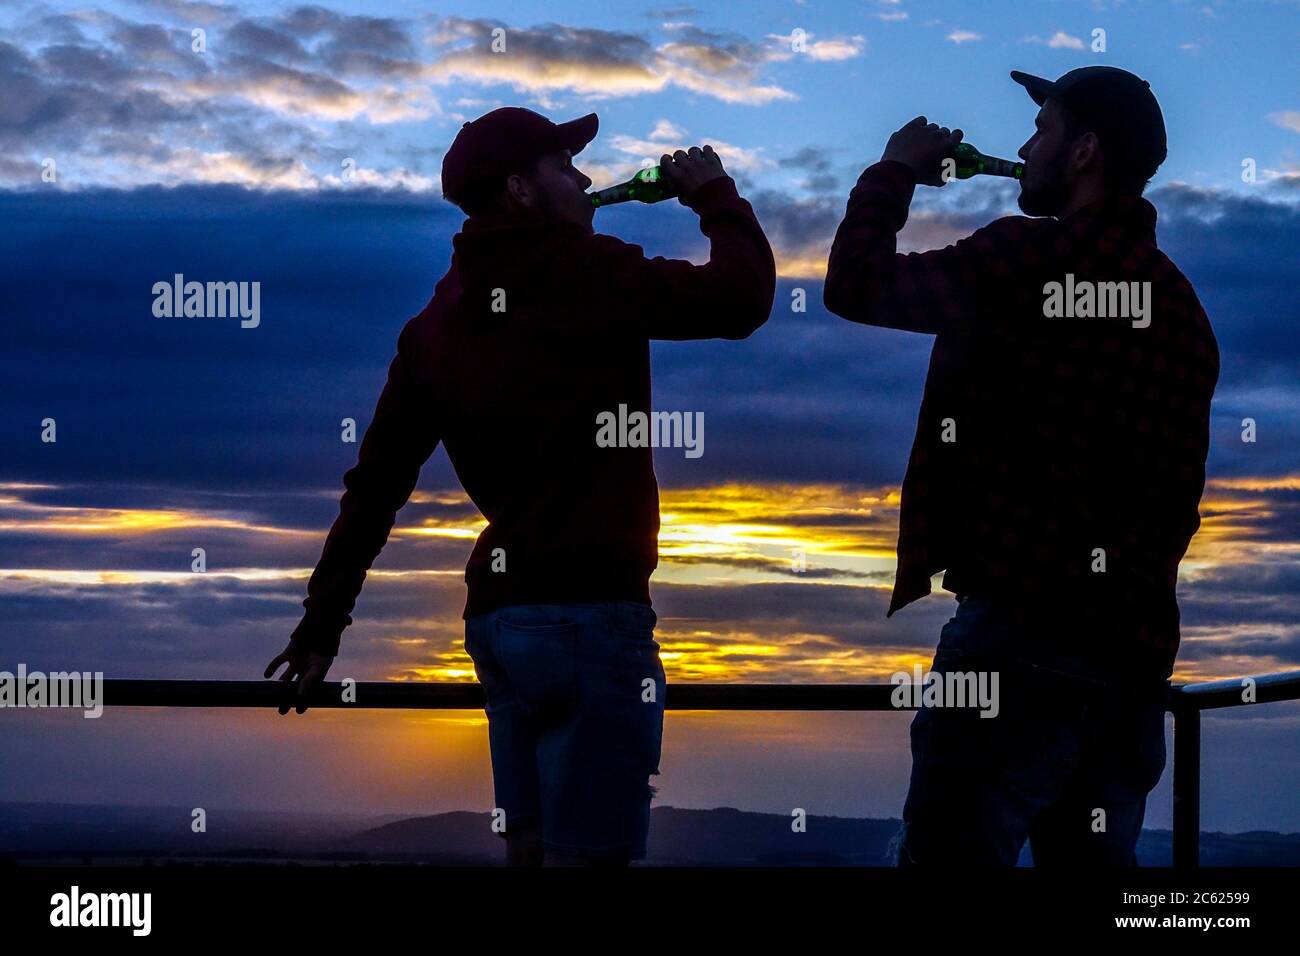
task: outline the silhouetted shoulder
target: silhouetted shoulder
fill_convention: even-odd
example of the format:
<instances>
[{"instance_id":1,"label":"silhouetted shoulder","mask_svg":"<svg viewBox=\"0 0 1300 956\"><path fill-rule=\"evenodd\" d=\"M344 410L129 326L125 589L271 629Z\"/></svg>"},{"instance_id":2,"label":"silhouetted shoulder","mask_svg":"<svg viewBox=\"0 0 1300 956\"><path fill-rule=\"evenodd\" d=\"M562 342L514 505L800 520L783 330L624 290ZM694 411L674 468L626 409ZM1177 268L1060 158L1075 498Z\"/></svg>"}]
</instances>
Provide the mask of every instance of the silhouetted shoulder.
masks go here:
<instances>
[{"instance_id":1,"label":"silhouetted shoulder","mask_svg":"<svg viewBox=\"0 0 1300 956\"><path fill-rule=\"evenodd\" d=\"M1060 223L1053 219L1012 215L999 218L978 229L958 244L973 251L995 271L1004 266L1032 266L1053 247L1053 242L1060 233Z\"/></svg>"},{"instance_id":2,"label":"silhouetted shoulder","mask_svg":"<svg viewBox=\"0 0 1300 956\"><path fill-rule=\"evenodd\" d=\"M964 259L968 269L975 268L983 271L985 286L990 281L994 283L1015 282L1027 276L1034 276L1052 257L1066 252L1061 225L1056 219L1013 215L1002 217L980 228L956 245L966 251Z\"/></svg>"},{"instance_id":3,"label":"silhouetted shoulder","mask_svg":"<svg viewBox=\"0 0 1300 956\"><path fill-rule=\"evenodd\" d=\"M597 233L584 236L575 243L580 259L589 257L595 261L608 262L626 262L646 258L644 250L640 245L628 242L608 234Z\"/></svg>"},{"instance_id":4,"label":"silhouetted shoulder","mask_svg":"<svg viewBox=\"0 0 1300 956\"><path fill-rule=\"evenodd\" d=\"M1041 241L1057 236L1061 230L1061 223L1052 217L1032 217L1020 215L1008 215L995 220L977 231L974 235L985 233L991 238L1029 242Z\"/></svg>"},{"instance_id":5,"label":"silhouetted shoulder","mask_svg":"<svg viewBox=\"0 0 1300 956\"><path fill-rule=\"evenodd\" d=\"M460 290L453 266L437 284L433 295L423 309L404 323L397 340L397 352L412 373L420 377L432 376L437 357L447 352L446 340L451 332L450 319L459 303Z\"/></svg>"},{"instance_id":6,"label":"silhouetted shoulder","mask_svg":"<svg viewBox=\"0 0 1300 956\"><path fill-rule=\"evenodd\" d=\"M564 249L556 249L549 267L551 272L549 283L556 289L585 289L593 293L598 289L608 290L620 284L620 276L627 277L629 272L648 260L644 249L639 245L602 233L581 233L566 239Z\"/></svg>"},{"instance_id":7,"label":"silhouetted shoulder","mask_svg":"<svg viewBox=\"0 0 1300 956\"><path fill-rule=\"evenodd\" d=\"M1191 282L1165 253L1156 249L1149 275L1152 283L1153 307L1159 315L1175 317L1179 325L1178 332L1185 337L1183 344L1190 345L1217 374L1219 358L1217 342L1210 320Z\"/></svg>"}]
</instances>

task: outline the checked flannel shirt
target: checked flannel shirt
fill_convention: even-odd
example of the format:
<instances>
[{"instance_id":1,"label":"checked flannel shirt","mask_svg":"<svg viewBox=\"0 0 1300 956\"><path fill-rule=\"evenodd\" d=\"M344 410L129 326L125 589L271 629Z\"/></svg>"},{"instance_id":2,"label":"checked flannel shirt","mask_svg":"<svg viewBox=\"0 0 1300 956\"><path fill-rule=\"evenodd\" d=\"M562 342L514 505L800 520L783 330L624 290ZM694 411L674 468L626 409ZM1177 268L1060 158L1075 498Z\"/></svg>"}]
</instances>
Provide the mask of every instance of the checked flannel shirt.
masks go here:
<instances>
[{"instance_id":1,"label":"checked flannel shirt","mask_svg":"<svg viewBox=\"0 0 1300 956\"><path fill-rule=\"evenodd\" d=\"M935 336L918 424L902 488L897 573L888 614L931 592L930 576L945 570L944 589L1000 599L1013 612L1027 657L1109 679L1168 677L1181 636L1175 590L1178 566L1198 525L1208 446L1210 401L1218 376L1218 348L1208 320L1189 281L1155 245L1155 208L1142 197L1107 199L1063 219L1005 216L944 249L903 255L896 251L896 235L906 222L916 179L907 165L885 160L866 169L852 191L829 258L824 297L830 311L856 322ZM1128 318L1049 318L1044 314L1048 283L1150 282L1146 327Z\"/></svg>"}]
</instances>

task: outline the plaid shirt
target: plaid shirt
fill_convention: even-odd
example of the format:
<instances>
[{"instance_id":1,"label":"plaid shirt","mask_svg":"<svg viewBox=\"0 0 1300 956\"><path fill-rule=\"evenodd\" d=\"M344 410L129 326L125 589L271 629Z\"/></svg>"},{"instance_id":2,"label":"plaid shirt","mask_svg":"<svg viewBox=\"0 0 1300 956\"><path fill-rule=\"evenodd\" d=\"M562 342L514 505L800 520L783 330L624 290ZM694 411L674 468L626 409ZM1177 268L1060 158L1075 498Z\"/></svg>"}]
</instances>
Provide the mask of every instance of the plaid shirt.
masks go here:
<instances>
[{"instance_id":1,"label":"plaid shirt","mask_svg":"<svg viewBox=\"0 0 1300 956\"><path fill-rule=\"evenodd\" d=\"M905 225L915 180L907 165L883 161L865 170L852 192L830 254L825 290L826 307L851 321L935 335L918 425L902 489L897 573L889 614L931 592L930 576L945 569L945 589L1002 599L1019 626L1014 629L1030 659L1108 678L1169 676L1180 640L1175 590L1178 565L1197 527L1208 445L1210 400L1218 377L1218 348L1208 320L1189 282L1155 244L1155 208L1137 196L1093 204L1064 219L1004 217L942 250L898 255L895 234ZM1048 283L1060 283L1063 294L1089 283L1150 283L1146 319L1047 317Z\"/></svg>"}]
</instances>

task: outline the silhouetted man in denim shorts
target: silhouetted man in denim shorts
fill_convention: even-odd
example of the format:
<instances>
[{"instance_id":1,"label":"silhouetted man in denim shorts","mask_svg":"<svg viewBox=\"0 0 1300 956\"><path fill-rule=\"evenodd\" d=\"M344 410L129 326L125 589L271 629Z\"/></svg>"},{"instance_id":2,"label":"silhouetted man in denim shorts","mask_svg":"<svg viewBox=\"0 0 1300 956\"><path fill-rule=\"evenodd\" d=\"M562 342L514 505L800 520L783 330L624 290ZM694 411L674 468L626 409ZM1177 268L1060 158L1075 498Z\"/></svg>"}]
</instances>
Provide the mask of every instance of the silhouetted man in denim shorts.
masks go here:
<instances>
[{"instance_id":1,"label":"silhouetted man in denim shorts","mask_svg":"<svg viewBox=\"0 0 1300 956\"><path fill-rule=\"evenodd\" d=\"M647 581L657 563L658 493L649 443L604 448L596 439L601 416L650 412L650 340L744 339L768 318L776 288L773 254L755 216L709 145L661 157L661 169L712 245L707 264L646 257L640 247L592 231L591 182L571 161L598 132L595 113L559 125L527 109L502 108L464 125L443 160L442 191L469 216L453 240L454 259L426 308L406 324L356 466L347 473L340 511L308 587L304 619L266 674L288 661L284 679L299 679L300 694L325 675L369 567L416 483L420 468L441 440L468 494L488 521L467 563L466 645L486 694L496 801L511 863L624 863L645 855L652 776L659 770L665 687Z\"/></svg>"}]
</instances>

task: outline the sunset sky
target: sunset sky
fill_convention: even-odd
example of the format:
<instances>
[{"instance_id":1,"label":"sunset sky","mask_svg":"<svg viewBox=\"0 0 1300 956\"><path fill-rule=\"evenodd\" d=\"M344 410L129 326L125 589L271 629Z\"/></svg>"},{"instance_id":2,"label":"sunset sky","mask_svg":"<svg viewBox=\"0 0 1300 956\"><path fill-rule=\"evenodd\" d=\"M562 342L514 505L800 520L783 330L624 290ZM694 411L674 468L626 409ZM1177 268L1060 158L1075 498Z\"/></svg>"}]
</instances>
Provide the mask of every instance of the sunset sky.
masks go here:
<instances>
[{"instance_id":1,"label":"sunset sky","mask_svg":"<svg viewBox=\"0 0 1300 956\"><path fill-rule=\"evenodd\" d=\"M437 191L441 156L461 123L499 105L527 105L559 120L598 111L602 132L576 162L601 187L668 150L712 142L773 240L781 275L772 319L748 341L654 344L654 408L705 413L705 455L657 450L663 522L653 593L669 681L877 681L928 660L955 603L942 591L886 621L902 480L931 340L847 324L820 307L825 258L849 188L895 128L919 113L963 130L984 151L1010 157L1032 130L1035 107L1008 71L1056 75L1091 62L1127 67L1151 81L1169 126L1169 158L1147 193L1159 212L1158 241L1196 286L1223 352L1201 529L1181 569L1183 643L1175 678L1193 680L1300 668L1300 91L1295 68L1300 6L1290 2L753 2L661 7L637 3L343 3L317 7L140 0L120 4L0 2L0 276L5 342L0 359L0 668L103 670L108 677L255 679L288 637L358 446L340 441L340 420L368 423L402 324L426 304L463 217ZM138 710L87 721L74 714L0 711L0 799L416 813L492 807L482 714L178 712ZM907 782L907 715L668 714L660 804L897 816ZM463 565L482 523L439 448L368 580L331 678L470 681L474 673L462 646ZM1300 704L1282 704L1206 717L1203 828L1300 830ZM907 249L937 248L1016 208L1013 183L974 181L919 192L903 241ZM153 317L151 287L178 272L193 280L261 281L261 322ZM688 210L671 203L600 211L595 227L664 254L701 260L707 249ZM1168 775L1151 799L1147 825L1169 825ZM208 572L190 572L194 547L206 549ZM487 49L495 27L506 29L506 53ZM56 419L58 443L40 441L44 418ZM1242 419L1256 420L1257 442L1242 442ZM206 30L206 53L192 52L192 29Z\"/></svg>"}]
</instances>

